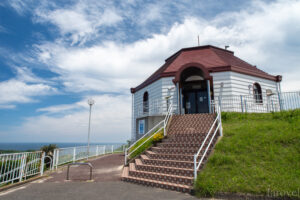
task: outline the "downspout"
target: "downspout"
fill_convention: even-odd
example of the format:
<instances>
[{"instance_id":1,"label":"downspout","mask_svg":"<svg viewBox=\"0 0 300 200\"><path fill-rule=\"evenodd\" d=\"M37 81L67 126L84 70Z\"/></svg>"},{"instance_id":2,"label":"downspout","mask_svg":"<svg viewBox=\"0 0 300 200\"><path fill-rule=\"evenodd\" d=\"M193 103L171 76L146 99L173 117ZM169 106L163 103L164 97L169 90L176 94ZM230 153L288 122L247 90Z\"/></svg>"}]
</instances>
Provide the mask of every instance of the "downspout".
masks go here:
<instances>
[{"instance_id":1,"label":"downspout","mask_svg":"<svg viewBox=\"0 0 300 200\"><path fill-rule=\"evenodd\" d=\"M177 114L181 114L181 108L180 110L181 106L180 103L181 105L180 100L180 93L179 84L177 81L176 85L177 91Z\"/></svg>"},{"instance_id":2,"label":"downspout","mask_svg":"<svg viewBox=\"0 0 300 200\"><path fill-rule=\"evenodd\" d=\"M283 109L283 107L281 97L281 87L280 82L277 82L277 93L279 102L280 110L281 112Z\"/></svg>"},{"instance_id":3,"label":"downspout","mask_svg":"<svg viewBox=\"0 0 300 200\"><path fill-rule=\"evenodd\" d=\"M132 93L132 119L131 119L132 121L132 125L131 129L132 133L132 139L133 141L132 142L136 140L136 137L135 124L134 109L134 93Z\"/></svg>"},{"instance_id":4,"label":"downspout","mask_svg":"<svg viewBox=\"0 0 300 200\"><path fill-rule=\"evenodd\" d=\"M208 100L209 112L210 114L211 112L211 100L210 85L210 81L208 78L207 83Z\"/></svg>"}]
</instances>

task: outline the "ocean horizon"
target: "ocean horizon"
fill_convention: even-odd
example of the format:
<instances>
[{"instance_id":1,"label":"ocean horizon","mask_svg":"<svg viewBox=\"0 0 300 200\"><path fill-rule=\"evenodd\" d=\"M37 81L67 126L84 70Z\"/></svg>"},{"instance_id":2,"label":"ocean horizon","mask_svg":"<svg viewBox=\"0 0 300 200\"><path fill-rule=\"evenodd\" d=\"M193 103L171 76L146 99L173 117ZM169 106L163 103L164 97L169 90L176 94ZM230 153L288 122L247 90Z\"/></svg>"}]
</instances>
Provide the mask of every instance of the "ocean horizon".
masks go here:
<instances>
[{"instance_id":1,"label":"ocean horizon","mask_svg":"<svg viewBox=\"0 0 300 200\"><path fill-rule=\"evenodd\" d=\"M37 143L39 142L33 143L28 142L2 143L0 142L0 150L11 150L20 151L35 150L39 150L42 146L51 144L55 144L60 148L72 147L83 146L87 146L87 143L77 143L71 142L67 143L59 142L53 142L49 143L43 142ZM90 145L113 145L124 144L126 143L90 143Z\"/></svg>"}]
</instances>

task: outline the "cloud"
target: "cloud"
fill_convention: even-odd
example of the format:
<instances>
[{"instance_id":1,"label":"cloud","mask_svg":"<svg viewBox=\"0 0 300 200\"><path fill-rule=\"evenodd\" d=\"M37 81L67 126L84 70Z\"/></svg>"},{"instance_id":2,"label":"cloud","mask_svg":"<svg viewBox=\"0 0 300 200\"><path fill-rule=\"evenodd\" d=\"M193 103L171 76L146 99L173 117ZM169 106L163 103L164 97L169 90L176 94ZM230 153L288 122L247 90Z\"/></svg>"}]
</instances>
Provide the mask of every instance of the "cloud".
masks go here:
<instances>
[{"instance_id":1,"label":"cloud","mask_svg":"<svg viewBox=\"0 0 300 200\"><path fill-rule=\"evenodd\" d=\"M16 71L16 77L5 81L0 82L0 109L11 109L17 107L13 104L18 103L25 103L34 102L38 101L35 97L46 95L54 94L58 93L57 89L45 83L48 82L34 75L28 68L24 67L13 67Z\"/></svg>"},{"instance_id":2,"label":"cloud","mask_svg":"<svg viewBox=\"0 0 300 200\"><path fill-rule=\"evenodd\" d=\"M7 131L8 136L4 139L8 141L14 138L22 138L22 142L26 141L35 142L57 142L59 137L59 142L83 142L87 141L88 118L89 114L89 108L87 102L87 96L80 101L73 104L65 105L60 105L39 109L39 111L46 111L47 113L33 117L27 118L23 124L17 127L13 127L11 130ZM98 95L93 97L95 103L92 109L91 126L91 141L96 142L124 142L130 138L130 106L131 100L128 96L120 95L116 96L108 95ZM52 116L55 112L58 115ZM70 111L66 115L66 110Z\"/></svg>"},{"instance_id":3,"label":"cloud","mask_svg":"<svg viewBox=\"0 0 300 200\"><path fill-rule=\"evenodd\" d=\"M35 21L41 23L50 23L58 27L62 37L66 38L72 42L72 45L78 43L83 44L92 37L96 37L100 27L106 27L113 26L122 21L122 18L116 11L113 7L104 7L100 2L94 1L79 1L71 6L60 8L55 7L54 9L50 9L48 5L46 6L41 6L35 9Z\"/></svg>"},{"instance_id":4,"label":"cloud","mask_svg":"<svg viewBox=\"0 0 300 200\"><path fill-rule=\"evenodd\" d=\"M56 92L56 89L44 84L28 84L18 80L12 79L11 79L7 81L0 82L0 93L2 94L0 97L0 104L4 104L17 103L27 103L37 101L31 97L38 96L52 94Z\"/></svg>"},{"instance_id":5,"label":"cloud","mask_svg":"<svg viewBox=\"0 0 300 200\"><path fill-rule=\"evenodd\" d=\"M175 23L167 33L163 34L154 34L149 38L131 43L120 43L109 41L87 47L73 47L58 41L54 43L45 43L37 46L38 52L37 51L38 58L46 64L51 62L51 69L59 74L61 80L67 91L76 91L80 92L85 91L120 92L128 91L129 87L137 85L147 77L164 62L164 59L183 47L194 46L197 44L197 35L200 36L201 45L210 44L221 46L230 45L230 49L234 51L236 55L249 62L270 73L275 75L280 74L284 75L283 90L296 89L296 85L289 89L291 81L298 83L297 78L293 77L292 74L299 74L299 56L297 55L300 50L300 40L298 36L300 33L300 27L297 25L300 20L300 15L298 11L300 8L300 1L279 1L277 2L268 4L260 2L253 3L248 9L237 12L223 13L210 20L192 17L187 18L181 23ZM286 88L285 83L289 86Z\"/></svg>"},{"instance_id":6,"label":"cloud","mask_svg":"<svg viewBox=\"0 0 300 200\"><path fill-rule=\"evenodd\" d=\"M0 25L0 32L7 32L7 29Z\"/></svg>"},{"instance_id":7,"label":"cloud","mask_svg":"<svg viewBox=\"0 0 300 200\"><path fill-rule=\"evenodd\" d=\"M27 10L28 1L26 0L9 0L9 4L19 15L23 15Z\"/></svg>"}]
</instances>

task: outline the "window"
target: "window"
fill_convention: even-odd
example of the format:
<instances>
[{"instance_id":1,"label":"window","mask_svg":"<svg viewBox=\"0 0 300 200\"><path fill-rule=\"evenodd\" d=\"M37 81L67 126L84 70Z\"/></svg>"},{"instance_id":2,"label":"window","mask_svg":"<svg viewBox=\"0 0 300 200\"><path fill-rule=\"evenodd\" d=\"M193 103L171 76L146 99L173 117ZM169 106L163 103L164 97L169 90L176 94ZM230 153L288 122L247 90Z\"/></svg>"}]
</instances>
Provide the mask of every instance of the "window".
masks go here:
<instances>
[{"instance_id":1,"label":"window","mask_svg":"<svg viewBox=\"0 0 300 200\"><path fill-rule=\"evenodd\" d=\"M149 111L149 105L148 96L148 92L145 92L143 96L143 110L144 114L147 114Z\"/></svg>"},{"instance_id":2,"label":"window","mask_svg":"<svg viewBox=\"0 0 300 200\"><path fill-rule=\"evenodd\" d=\"M253 91L254 99L256 103L263 103L262 94L261 86L257 83L254 83L253 87Z\"/></svg>"},{"instance_id":3,"label":"window","mask_svg":"<svg viewBox=\"0 0 300 200\"><path fill-rule=\"evenodd\" d=\"M139 126L138 131L140 135L141 135L145 133L145 120L139 120L138 123L138 128Z\"/></svg>"}]
</instances>

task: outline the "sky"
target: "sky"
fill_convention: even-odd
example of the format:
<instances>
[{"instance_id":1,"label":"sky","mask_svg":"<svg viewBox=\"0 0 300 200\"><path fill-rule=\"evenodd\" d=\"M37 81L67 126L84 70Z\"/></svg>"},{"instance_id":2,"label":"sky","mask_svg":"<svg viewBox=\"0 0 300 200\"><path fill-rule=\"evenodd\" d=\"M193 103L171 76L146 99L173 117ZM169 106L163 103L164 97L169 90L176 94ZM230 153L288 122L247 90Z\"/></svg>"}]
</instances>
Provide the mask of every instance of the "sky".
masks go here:
<instances>
[{"instance_id":1,"label":"sky","mask_svg":"<svg viewBox=\"0 0 300 200\"><path fill-rule=\"evenodd\" d=\"M95 101L92 112L91 133L91 142L124 142L130 138L131 120L131 99L130 88L138 85L163 64L165 59L180 49L198 45L197 35L200 39L200 45L213 45L223 48L228 44L235 55L271 74L283 76L282 91L295 91L300 89L300 1L291 0L277 1L255 1L233 0L224 1L212 0L147 1L127 0L112 1L100 0L38 0L1 0L0 5L0 142L87 142L89 108L86 100L92 97Z\"/></svg>"}]
</instances>

